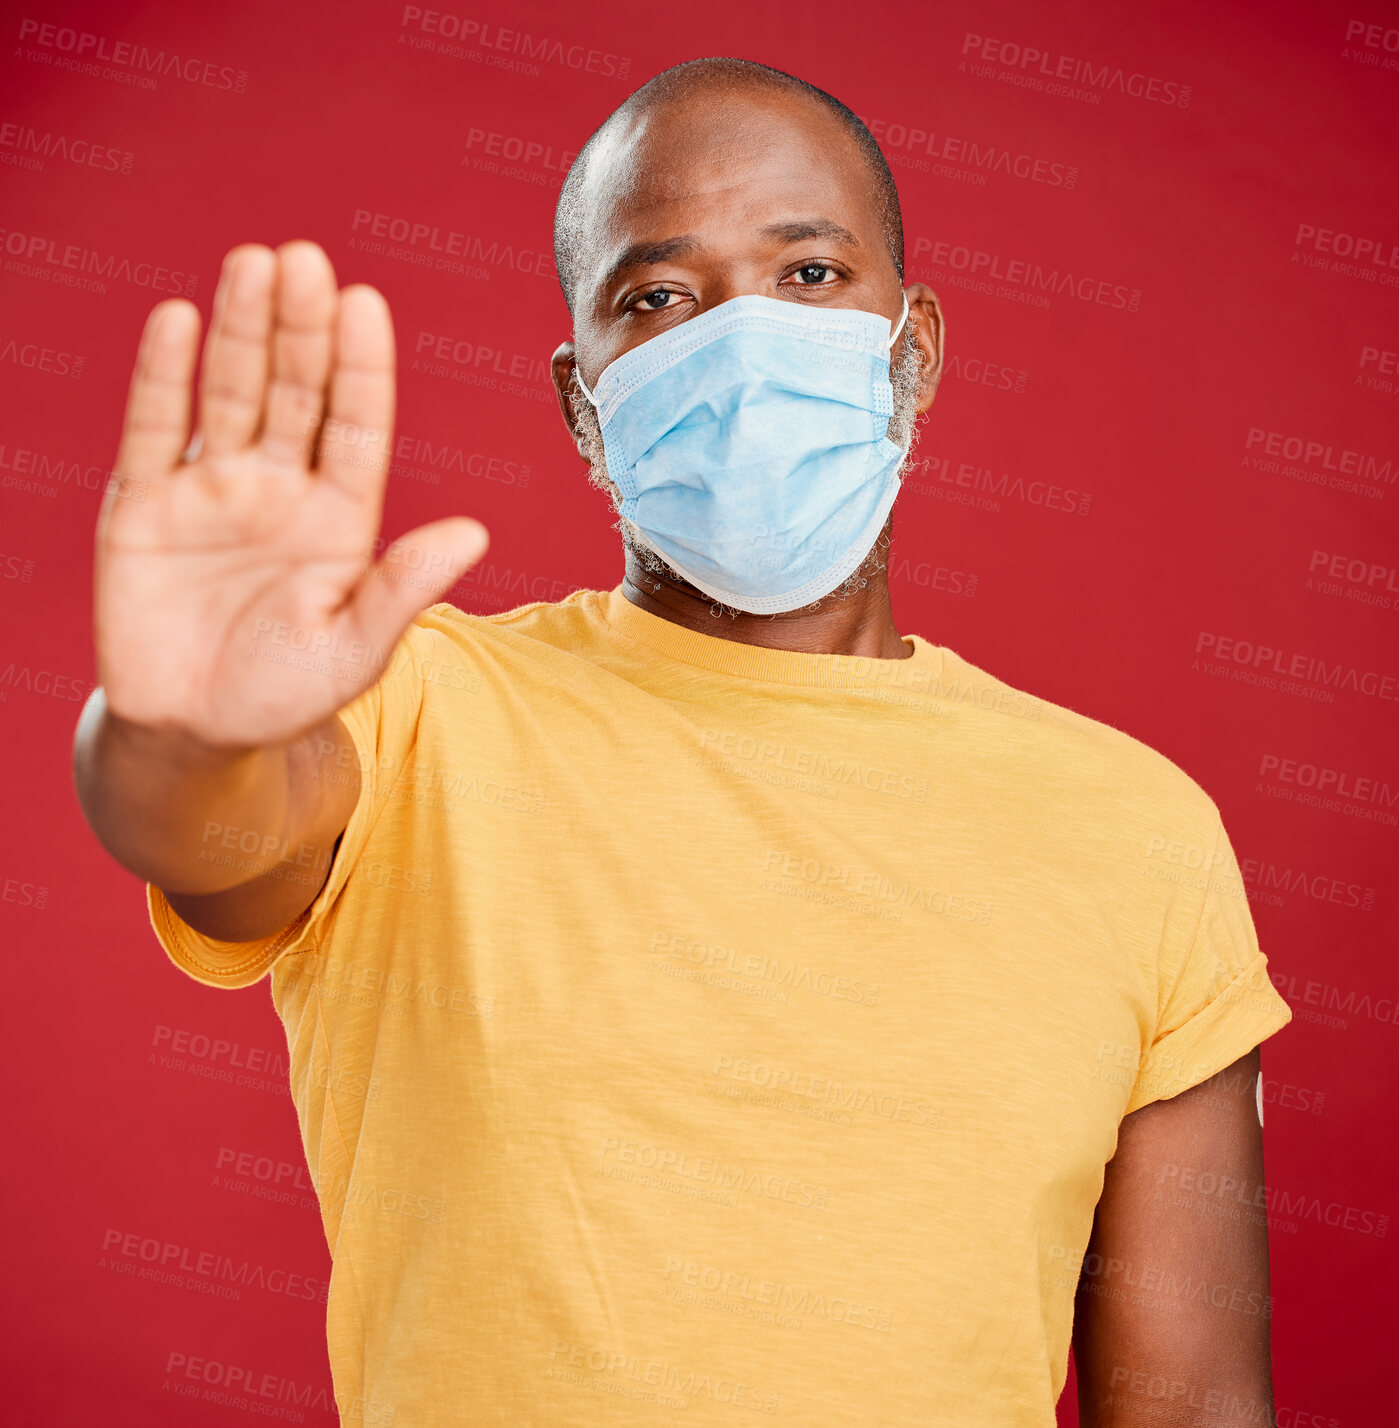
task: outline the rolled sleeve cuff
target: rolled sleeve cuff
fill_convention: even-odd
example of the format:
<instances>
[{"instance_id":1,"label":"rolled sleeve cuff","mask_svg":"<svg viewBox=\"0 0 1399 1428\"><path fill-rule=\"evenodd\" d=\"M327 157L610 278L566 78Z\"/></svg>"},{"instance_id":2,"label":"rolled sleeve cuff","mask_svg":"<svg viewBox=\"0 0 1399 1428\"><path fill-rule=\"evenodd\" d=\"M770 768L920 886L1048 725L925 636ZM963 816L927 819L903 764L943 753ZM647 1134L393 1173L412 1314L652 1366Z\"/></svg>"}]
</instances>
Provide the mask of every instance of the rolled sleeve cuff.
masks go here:
<instances>
[{"instance_id":1,"label":"rolled sleeve cuff","mask_svg":"<svg viewBox=\"0 0 1399 1428\"><path fill-rule=\"evenodd\" d=\"M1292 1009L1267 977L1267 956L1260 951L1206 1006L1179 1027L1158 1039L1146 1055L1124 1115L1149 1103L1173 1097L1217 1074L1291 1021Z\"/></svg>"},{"instance_id":2,"label":"rolled sleeve cuff","mask_svg":"<svg viewBox=\"0 0 1399 1428\"><path fill-rule=\"evenodd\" d=\"M225 942L201 934L181 920L159 888L147 883L147 905L152 927L159 942L174 965L201 984L219 988L238 989L253 985L268 973L281 956L301 949L318 908L319 898L292 924L269 937L248 942Z\"/></svg>"}]
</instances>

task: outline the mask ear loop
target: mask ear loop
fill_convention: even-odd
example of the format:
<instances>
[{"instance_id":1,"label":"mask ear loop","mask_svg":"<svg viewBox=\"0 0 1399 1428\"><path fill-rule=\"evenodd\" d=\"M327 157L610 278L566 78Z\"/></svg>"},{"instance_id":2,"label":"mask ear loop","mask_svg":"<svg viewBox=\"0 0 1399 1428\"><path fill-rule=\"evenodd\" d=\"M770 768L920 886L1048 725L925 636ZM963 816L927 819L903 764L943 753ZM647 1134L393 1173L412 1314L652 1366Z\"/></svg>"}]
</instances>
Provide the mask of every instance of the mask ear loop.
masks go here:
<instances>
[{"instance_id":1,"label":"mask ear loop","mask_svg":"<svg viewBox=\"0 0 1399 1428\"><path fill-rule=\"evenodd\" d=\"M892 335L886 344L886 349L891 351L894 344L897 340L909 316L909 307L906 294L904 294L902 315Z\"/></svg>"},{"instance_id":2,"label":"mask ear loop","mask_svg":"<svg viewBox=\"0 0 1399 1428\"><path fill-rule=\"evenodd\" d=\"M594 395L588 388L582 379L581 372L575 363L575 379L588 401L597 409L598 403Z\"/></svg>"},{"instance_id":3,"label":"mask ear loop","mask_svg":"<svg viewBox=\"0 0 1399 1428\"><path fill-rule=\"evenodd\" d=\"M902 315L892 335L885 346L892 354L892 348L904 327L909 315L909 307L906 294L904 294ZM904 461L907 457L912 444L912 434L909 443L902 449L896 473L901 470Z\"/></svg>"}]
</instances>

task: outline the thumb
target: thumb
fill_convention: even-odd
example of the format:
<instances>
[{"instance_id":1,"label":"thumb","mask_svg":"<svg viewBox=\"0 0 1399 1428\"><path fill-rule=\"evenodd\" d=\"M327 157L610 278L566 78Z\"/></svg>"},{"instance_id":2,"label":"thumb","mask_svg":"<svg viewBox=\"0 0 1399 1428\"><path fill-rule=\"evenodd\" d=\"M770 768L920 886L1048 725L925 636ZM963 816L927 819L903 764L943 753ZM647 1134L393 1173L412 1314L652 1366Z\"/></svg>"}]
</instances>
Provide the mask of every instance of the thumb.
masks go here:
<instances>
[{"instance_id":1,"label":"thumb","mask_svg":"<svg viewBox=\"0 0 1399 1428\"><path fill-rule=\"evenodd\" d=\"M437 602L466 571L480 560L489 546L489 533L481 523L469 517L452 517L420 526L397 539L361 580L351 600L352 616L371 644L387 649L394 646L416 614L427 606Z\"/></svg>"}]
</instances>

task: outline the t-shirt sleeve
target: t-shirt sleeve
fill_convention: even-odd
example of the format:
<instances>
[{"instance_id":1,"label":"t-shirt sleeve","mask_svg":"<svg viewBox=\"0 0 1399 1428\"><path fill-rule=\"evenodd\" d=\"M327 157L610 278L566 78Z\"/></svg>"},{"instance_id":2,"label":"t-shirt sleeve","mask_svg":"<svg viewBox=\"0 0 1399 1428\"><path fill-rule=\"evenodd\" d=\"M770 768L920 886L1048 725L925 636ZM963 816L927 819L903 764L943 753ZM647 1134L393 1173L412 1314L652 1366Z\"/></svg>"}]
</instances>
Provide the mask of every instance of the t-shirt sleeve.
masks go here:
<instances>
[{"instance_id":1,"label":"t-shirt sleeve","mask_svg":"<svg viewBox=\"0 0 1399 1428\"><path fill-rule=\"evenodd\" d=\"M423 691L421 672L426 654L436 636L420 615L404 634L380 680L339 711L351 739L360 770L361 791L320 893L299 919L278 932L253 942L226 942L203 935L181 920L159 887L147 883L147 910L157 938L173 963L193 979L207 986L234 989L247 987L262 979L281 958L316 947L328 914L341 895L414 744ZM347 770L327 769L325 777L350 776Z\"/></svg>"},{"instance_id":2,"label":"t-shirt sleeve","mask_svg":"<svg viewBox=\"0 0 1399 1428\"><path fill-rule=\"evenodd\" d=\"M1268 978L1266 955L1260 949L1243 879L1228 836L1215 809L1212 840L1209 832L1198 842L1204 865L1190 875L1202 889L1194 931L1181 956L1163 956L1159 968L1158 1016L1153 1038L1143 1055L1136 1082L1124 1115L1156 1100L1169 1099L1223 1070L1292 1020L1291 1008Z\"/></svg>"}]
</instances>

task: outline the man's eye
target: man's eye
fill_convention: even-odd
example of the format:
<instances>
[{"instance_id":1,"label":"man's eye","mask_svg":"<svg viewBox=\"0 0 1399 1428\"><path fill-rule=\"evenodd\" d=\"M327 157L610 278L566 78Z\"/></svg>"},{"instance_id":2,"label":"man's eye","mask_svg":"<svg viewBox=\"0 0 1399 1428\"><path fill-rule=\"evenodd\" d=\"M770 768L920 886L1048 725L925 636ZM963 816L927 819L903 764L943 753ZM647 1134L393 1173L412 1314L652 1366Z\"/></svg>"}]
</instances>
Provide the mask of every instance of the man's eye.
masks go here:
<instances>
[{"instance_id":1,"label":"man's eye","mask_svg":"<svg viewBox=\"0 0 1399 1428\"><path fill-rule=\"evenodd\" d=\"M799 285L821 285L825 283L827 277L833 271L829 266L818 264L808 264L798 269L794 275L799 279Z\"/></svg>"},{"instance_id":2,"label":"man's eye","mask_svg":"<svg viewBox=\"0 0 1399 1428\"><path fill-rule=\"evenodd\" d=\"M666 290L658 290L644 295L639 299L637 306L645 306L647 310L659 310L667 306L673 294Z\"/></svg>"}]
</instances>

